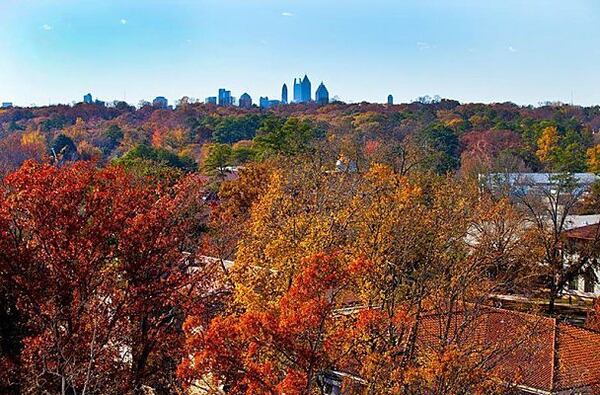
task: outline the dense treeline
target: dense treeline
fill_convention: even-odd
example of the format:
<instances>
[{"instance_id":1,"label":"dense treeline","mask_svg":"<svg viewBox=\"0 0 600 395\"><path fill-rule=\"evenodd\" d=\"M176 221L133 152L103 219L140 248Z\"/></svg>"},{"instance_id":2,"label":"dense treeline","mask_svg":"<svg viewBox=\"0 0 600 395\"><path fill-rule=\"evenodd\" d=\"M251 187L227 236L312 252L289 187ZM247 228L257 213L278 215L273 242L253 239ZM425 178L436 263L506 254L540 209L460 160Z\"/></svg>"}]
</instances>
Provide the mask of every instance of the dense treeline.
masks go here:
<instances>
[{"instance_id":1,"label":"dense treeline","mask_svg":"<svg viewBox=\"0 0 600 395\"><path fill-rule=\"evenodd\" d=\"M121 102L112 107L85 104L31 108L0 109L0 172L4 174L15 169L28 158L58 161L81 159L92 160L105 164L119 157L157 161L188 171L200 166L211 172L257 159L263 159L275 153L297 151L312 138L328 145L334 160L342 158L360 165L375 156L395 166L411 166L410 157L419 152L420 165L440 173L458 170L464 172L511 169L537 171L595 171L600 169L600 151L595 133L600 126L600 108L563 105L548 105L541 107L520 107L510 103L496 104L461 104L450 99L433 102L388 106L373 104L289 105L266 111L183 103L176 110L158 109L148 106L138 109Z\"/></svg>"},{"instance_id":2,"label":"dense treeline","mask_svg":"<svg viewBox=\"0 0 600 395\"><path fill-rule=\"evenodd\" d=\"M518 369L502 369L515 351L536 357L539 319L519 320L501 335L482 344L477 324L497 293L545 296L547 279L563 278L565 266L556 253L552 229L522 226L534 219L504 198L480 193L476 182L414 170L401 174L388 165L371 163L362 171L328 171L320 159L321 152L307 152L289 156L279 155L245 166L236 177L220 183L216 195L206 176L178 171L145 173L119 165L100 168L82 160L57 166L29 161L2 181L0 192L0 392L12 394L171 394L176 393L305 395L322 394L319 383L329 371L344 371L356 378L344 383L344 393L353 394L508 394L520 378ZM422 348L422 339L414 335L423 327L452 328L436 334L435 341ZM592 316L588 324L597 328L599 315ZM456 329L456 319L465 320Z\"/></svg>"}]
</instances>

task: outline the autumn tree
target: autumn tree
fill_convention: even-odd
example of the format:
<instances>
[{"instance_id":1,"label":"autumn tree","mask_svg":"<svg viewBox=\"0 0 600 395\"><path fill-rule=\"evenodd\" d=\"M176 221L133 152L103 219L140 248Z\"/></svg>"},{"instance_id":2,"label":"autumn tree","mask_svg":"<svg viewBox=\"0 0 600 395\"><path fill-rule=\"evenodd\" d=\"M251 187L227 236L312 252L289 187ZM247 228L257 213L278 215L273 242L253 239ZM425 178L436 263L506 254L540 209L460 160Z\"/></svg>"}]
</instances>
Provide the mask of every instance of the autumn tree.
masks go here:
<instances>
[{"instance_id":1,"label":"autumn tree","mask_svg":"<svg viewBox=\"0 0 600 395\"><path fill-rule=\"evenodd\" d=\"M478 345L461 340L469 337L475 328L464 329L459 337L452 331L442 332L440 343L426 354L418 351L416 333L426 316L433 314L441 327L449 326L459 314L469 323L476 318L493 293L503 289L514 272L524 264L526 252L516 247L510 227L502 233L501 218L510 210L491 199L482 199L475 184L466 185L441 177L402 177L386 166L375 165L366 173L330 173L306 164L294 169L274 171L267 190L252 207L249 227L240 241L232 276L236 297L231 308L250 314L275 308L293 286L295 278L307 268L301 257L324 251L338 251L353 279L347 312L356 331L348 331L347 326L335 337L341 342L332 343L329 352L336 362L330 369L351 372L360 378L360 393L411 393L432 391L442 393L449 388L460 388L457 393L492 387L497 363L488 362L490 355L508 353L507 347L492 347L484 353L478 353ZM440 360L455 355L446 366L461 373L457 376L445 376ZM519 230L520 218L516 214L510 225ZM506 246L497 246L498 240L504 240ZM469 375L476 368L479 375Z\"/></svg>"},{"instance_id":2,"label":"autumn tree","mask_svg":"<svg viewBox=\"0 0 600 395\"><path fill-rule=\"evenodd\" d=\"M319 394L318 377L335 363L328 354L329 344L337 340L331 335L344 326L344 319L335 315L336 308L340 307L348 279L343 264L336 255L318 254L304 260L301 270L294 276L291 286L277 302L259 309L217 318L211 322L208 328L204 331L200 320L191 317L186 323L188 334L187 348L189 356L179 368L179 374L186 379L189 385L214 394L221 393L220 388L226 388L229 394Z\"/></svg>"},{"instance_id":3,"label":"autumn tree","mask_svg":"<svg viewBox=\"0 0 600 395\"><path fill-rule=\"evenodd\" d=\"M28 162L20 170L6 177L0 197L0 289L13 310L3 310L4 317L10 320L4 327L2 337L16 325L24 326L19 336L8 339L9 347L2 347L2 363L11 362L11 381L31 390L65 394L80 393L140 393L145 386L164 392L174 392L178 385L173 372L181 356L178 342L182 340L180 326L188 308L196 311L210 305L211 295L219 289L208 283L209 277L193 258L202 224L205 220L202 199L202 186L197 177L184 178L175 186L146 184L117 168L100 170L82 162L60 168Z\"/></svg>"},{"instance_id":4,"label":"autumn tree","mask_svg":"<svg viewBox=\"0 0 600 395\"><path fill-rule=\"evenodd\" d=\"M344 251L341 247L346 239L349 221L353 218L343 215L350 198L357 192L357 186L361 181L358 175L350 173L327 173L321 162L298 159L286 162L295 164L289 168L278 167L271 173L268 186L261 196L252 207L247 228L238 245L236 263L233 274L236 284L236 296L248 308L255 304L260 305L276 302L289 287L293 278L300 269L301 258L321 252ZM257 267L263 268L259 271L253 270Z\"/></svg>"},{"instance_id":5,"label":"autumn tree","mask_svg":"<svg viewBox=\"0 0 600 395\"><path fill-rule=\"evenodd\" d=\"M592 147L587 150L587 166L589 171L595 173L600 173L600 145L595 145L597 146Z\"/></svg>"},{"instance_id":6,"label":"autumn tree","mask_svg":"<svg viewBox=\"0 0 600 395\"><path fill-rule=\"evenodd\" d=\"M251 164L239 169L236 177L221 183L218 193L218 202L215 202L211 208L207 232L203 236L203 247L207 254L222 261L235 259L237 249L237 245L245 231L250 227L250 216L251 210L268 188L272 174L276 169L274 161L264 161ZM223 271L229 271L223 266Z\"/></svg>"}]
</instances>

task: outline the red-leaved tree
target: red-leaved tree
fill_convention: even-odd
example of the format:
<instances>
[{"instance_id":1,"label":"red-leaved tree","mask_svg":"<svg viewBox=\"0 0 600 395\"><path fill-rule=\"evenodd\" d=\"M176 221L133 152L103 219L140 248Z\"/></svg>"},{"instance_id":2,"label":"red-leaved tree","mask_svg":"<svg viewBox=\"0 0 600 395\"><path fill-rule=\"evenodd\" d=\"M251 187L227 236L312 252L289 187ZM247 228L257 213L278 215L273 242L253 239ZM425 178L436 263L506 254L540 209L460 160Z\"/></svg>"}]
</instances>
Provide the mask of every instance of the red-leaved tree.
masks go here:
<instances>
[{"instance_id":1,"label":"red-leaved tree","mask_svg":"<svg viewBox=\"0 0 600 395\"><path fill-rule=\"evenodd\" d=\"M14 322L0 328L3 347L0 363L11 370L5 377L0 375L0 388L17 394L23 391L75 394L141 393L146 386L163 393L173 393L178 384L174 372L181 355L181 323L192 306L196 314L211 307L211 297L216 289L204 267L193 267L197 262L193 257L197 235L205 219L202 185L195 176L185 177L175 185L154 184L133 178L120 169L110 168L100 170L85 162L59 167L28 162L21 169L6 178L0 191L0 291L10 304L3 307L2 314ZM18 335L10 337L10 329L19 326Z\"/></svg>"}]
</instances>

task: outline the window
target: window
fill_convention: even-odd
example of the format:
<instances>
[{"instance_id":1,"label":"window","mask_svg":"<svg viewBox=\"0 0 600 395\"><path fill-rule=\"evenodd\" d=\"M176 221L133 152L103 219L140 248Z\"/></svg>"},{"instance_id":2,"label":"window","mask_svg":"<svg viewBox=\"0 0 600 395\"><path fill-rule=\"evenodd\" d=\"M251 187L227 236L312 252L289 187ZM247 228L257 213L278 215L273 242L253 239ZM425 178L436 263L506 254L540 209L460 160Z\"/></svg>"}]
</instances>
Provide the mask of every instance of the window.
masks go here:
<instances>
[{"instance_id":1,"label":"window","mask_svg":"<svg viewBox=\"0 0 600 395\"><path fill-rule=\"evenodd\" d=\"M589 267L585 270L584 277L584 292L594 292L595 289L595 285L597 281L597 278L593 268Z\"/></svg>"},{"instance_id":2,"label":"window","mask_svg":"<svg viewBox=\"0 0 600 395\"><path fill-rule=\"evenodd\" d=\"M579 288L579 276L577 275L574 276L569 280L568 287L569 290L578 290Z\"/></svg>"}]
</instances>

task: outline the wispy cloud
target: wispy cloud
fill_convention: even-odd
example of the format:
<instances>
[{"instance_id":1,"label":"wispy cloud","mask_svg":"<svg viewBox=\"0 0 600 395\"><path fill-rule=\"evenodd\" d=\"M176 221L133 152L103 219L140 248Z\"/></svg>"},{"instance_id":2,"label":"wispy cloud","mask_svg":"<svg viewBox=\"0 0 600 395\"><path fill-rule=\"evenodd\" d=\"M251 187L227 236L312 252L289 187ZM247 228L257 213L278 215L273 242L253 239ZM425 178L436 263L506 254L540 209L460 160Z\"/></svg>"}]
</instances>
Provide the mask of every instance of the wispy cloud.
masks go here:
<instances>
[{"instance_id":1,"label":"wispy cloud","mask_svg":"<svg viewBox=\"0 0 600 395\"><path fill-rule=\"evenodd\" d=\"M425 42L417 42L416 44L418 49L421 51L427 50L432 48L432 47L429 43Z\"/></svg>"},{"instance_id":2,"label":"wispy cloud","mask_svg":"<svg viewBox=\"0 0 600 395\"><path fill-rule=\"evenodd\" d=\"M514 53L515 52L517 52L517 48L516 50L513 46L509 46L508 48L508 52L509 51Z\"/></svg>"},{"instance_id":3,"label":"wispy cloud","mask_svg":"<svg viewBox=\"0 0 600 395\"><path fill-rule=\"evenodd\" d=\"M123 25L126 25L128 22L128 20L126 19L120 19L120 23Z\"/></svg>"},{"instance_id":4,"label":"wispy cloud","mask_svg":"<svg viewBox=\"0 0 600 395\"><path fill-rule=\"evenodd\" d=\"M295 15L291 12L282 12L282 14L281 15L285 17L292 17Z\"/></svg>"},{"instance_id":5,"label":"wispy cloud","mask_svg":"<svg viewBox=\"0 0 600 395\"><path fill-rule=\"evenodd\" d=\"M48 24L45 24L41 26L41 29L45 31L49 31L53 30L53 27L52 26Z\"/></svg>"}]
</instances>

